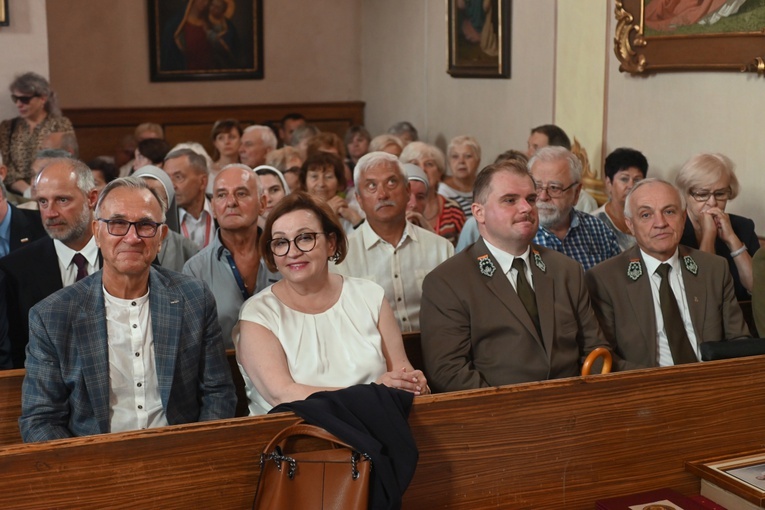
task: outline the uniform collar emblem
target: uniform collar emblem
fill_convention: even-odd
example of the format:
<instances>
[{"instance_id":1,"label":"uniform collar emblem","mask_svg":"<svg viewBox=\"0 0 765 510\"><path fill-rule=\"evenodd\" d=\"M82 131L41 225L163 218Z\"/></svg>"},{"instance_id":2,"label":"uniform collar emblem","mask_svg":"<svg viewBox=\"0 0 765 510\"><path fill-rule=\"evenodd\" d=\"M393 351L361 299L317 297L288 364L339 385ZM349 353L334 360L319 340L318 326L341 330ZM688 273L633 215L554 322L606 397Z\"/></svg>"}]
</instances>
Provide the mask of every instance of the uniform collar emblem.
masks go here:
<instances>
[{"instance_id":1,"label":"uniform collar emblem","mask_svg":"<svg viewBox=\"0 0 765 510\"><path fill-rule=\"evenodd\" d=\"M695 261L691 256L684 256L683 261L687 270L694 275L697 275L698 271L698 266Z\"/></svg>"},{"instance_id":2,"label":"uniform collar emblem","mask_svg":"<svg viewBox=\"0 0 765 510\"><path fill-rule=\"evenodd\" d=\"M631 280L635 281L643 275L643 271L641 261L638 257L637 259L631 259L628 266L627 271L627 275Z\"/></svg>"},{"instance_id":3,"label":"uniform collar emblem","mask_svg":"<svg viewBox=\"0 0 765 510\"><path fill-rule=\"evenodd\" d=\"M477 258L480 271L484 276L491 277L496 270L496 268L492 261L487 254Z\"/></svg>"},{"instance_id":4,"label":"uniform collar emblem","mask_svg":"<svg viewBox=\"0 0 765 510\"><path fill-rule=\"evenodd\" d=\"M537 250L533 249L532 248L532 252L535 264L542 272L546 272L546 266L540 254Z\"/></svg>"}]
</instances>

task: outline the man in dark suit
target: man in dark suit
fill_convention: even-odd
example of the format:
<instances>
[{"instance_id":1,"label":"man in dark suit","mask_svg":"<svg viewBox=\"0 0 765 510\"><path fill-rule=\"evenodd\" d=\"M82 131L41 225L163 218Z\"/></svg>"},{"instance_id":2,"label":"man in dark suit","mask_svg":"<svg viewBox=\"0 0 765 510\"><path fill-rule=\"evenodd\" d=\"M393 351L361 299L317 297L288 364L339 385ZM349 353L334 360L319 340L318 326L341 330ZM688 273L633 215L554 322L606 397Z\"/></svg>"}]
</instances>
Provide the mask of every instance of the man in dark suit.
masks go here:
<instances>
[{"instance_id":1,"label":"man in dark suit","mask_svg":"<svg viewBox=\"0 0 765 510\"><path fill-rule=\"evenodd\" d=\"M9 202L6 188L2 182L0 182L0 258L8 254L35 240L46 236L38 211L33 210L19 209Z\"/></svg>"},{"instance_id":2,"label":"man in dark suit","mask_svg":"<svg viewBox=\"0 0 765 510\"><path fill-rule=\"evenodd\" d=\"M236 397L217 319L214 296L203 282L184 275L152 266L167 230L165 223L166 205L142 179L129 177L115 180L105 187L97 203L93 232L105 262L102 270L54 294L31 309L30 316L30 339L27 351L27 372L23 385L20 425L23 441L30 442L234 417Z\"/></svg>"},{"instance_id":3,"label":"man in dark suit","mask_svg":"<svg viewBox=\"0 0 765 510\"><path fill-rule=\"evenodd\" d=\"M100 265L98 252L91 229L92 212L97 196L91 170L83 162L70 159L50 159L33 182L34 195L40 207L40 213L47 236L30 243L0 260L0 268L6 275L6 301L13 368L24 368L25 349L28 339L28 316L30 308L44 298L56 291L97 270ZM5 362L0 358L0 366Z\"/></svg>"},{"instance_id":4,"label":"man in dark suit","mask_svg":"<svg viewBox=\"0 0 765 510\"><path fill-rule=\"evenodd\" d=\"M437 267L424 279L421 316L421 336L423 356L430 386L436 391L450 391L575 376L579 374L581 359L597 347L607 345L600 332L584 286L582 265L562 254L530 243L538 229L535 184L523 163L509 161L487 167L479 173L474 190L473 214L479 226L482 239Z\"/></svg>"},{"instance_id":5,"label":"man in dark suit","mask_svg":"<svg viewBox=\"0 0 765 510\"><path fill-rule=\"evenodd\" d=\"M637 241L637 245L589 270L585 278L601 328L614 349L616 365L619 370L672 365L698 361L700 343L707 341L727 340L751 336L734 293L732 278L726 261L721 257L679 245L685 222L686 209L684 201L677 189L669 183L658 179L646 179L637 184L626 197L625 220Z\"/></svg>"}]
</instances>

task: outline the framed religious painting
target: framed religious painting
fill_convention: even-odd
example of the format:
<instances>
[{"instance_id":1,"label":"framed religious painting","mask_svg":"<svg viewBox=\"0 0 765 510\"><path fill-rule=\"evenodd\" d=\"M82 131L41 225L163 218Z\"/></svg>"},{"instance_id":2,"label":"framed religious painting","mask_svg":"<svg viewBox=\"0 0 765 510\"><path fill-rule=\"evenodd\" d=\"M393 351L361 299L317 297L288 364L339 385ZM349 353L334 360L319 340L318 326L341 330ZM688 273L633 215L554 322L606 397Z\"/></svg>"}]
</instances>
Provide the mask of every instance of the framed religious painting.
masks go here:
<instances>
[{"instance_id":1,"label":"framed religious painting","mask_svg":"<svg viewBox=\"0 0 765 510\"><path fill-rule=\"evenodd\" d=\"M765 0L615 0L616 31L614 40L616 57L621 61L620 70L634 74L643 74L664 71L714 70L765 73Z\"/></svg>"},{"instance_id":2,"label":"framed religious painting","mask_svg":"<svg viewBox=\"0 0 765 510\"><path fill-rule=\"evenodd\" d=\"M482 78L510 78L511 20L511 0L446 0L447 14L448 66L447 72L453 77Z\"/></svg>"},{"instance_id":3,"label":"framed religious painting","mask_svg":"<svg viewBox=\"0 0 765 510\"><path fill-rule=\"evenodd\" d=\"M263 79L263 39L262 0L148 0L150 47L150 77L152 82L175 81L191 81L253 79Z\"/></svg>"},{"instance_id":4,"label":"framed religious painting","mask_svg":"<svg viewBox=\"0 0 765 510\"><path fill-rule=\"evenodd\" d=\"M9 4L8 0L0 0L0 26L9 26Z\"/></svg>"}]
</instances>

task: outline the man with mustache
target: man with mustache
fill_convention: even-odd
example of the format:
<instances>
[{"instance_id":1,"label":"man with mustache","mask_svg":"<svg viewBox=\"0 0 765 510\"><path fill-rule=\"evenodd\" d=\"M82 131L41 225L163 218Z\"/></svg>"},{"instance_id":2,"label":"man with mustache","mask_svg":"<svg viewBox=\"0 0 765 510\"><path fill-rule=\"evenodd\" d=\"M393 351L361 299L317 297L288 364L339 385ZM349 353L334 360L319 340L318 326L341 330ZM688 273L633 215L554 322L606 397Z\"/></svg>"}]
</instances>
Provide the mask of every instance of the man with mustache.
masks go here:
<instances>
[{"instance_id":1,"label":"man with mustache","mask_svg":"<svg viewBox=\"0 0 765 510\"><path fill-rule=\"evenodd\" d=\"M454 248L448 240L406 221L406 211L409 200L409 185L403 166L394 155L382 152L374 152L361 157L354 169L357 201L366 215L366 221L348 237L348 254L342 263L334 267L340 274L369 279L381 285L403 332L418 331L420 327L420 303L422 291L422 281L429 272L454 254Z\"/></svg>"},{"instance_id":2,"label":"man with mustache","mask_svg":"<svg viewBox=\"0 0 765 510\"><path fill-rule=\"evenodd\" d=\"M585 271L605 260L620 253L620 249L613 233L601 220L574 208L581 190L581 163L572 153L563 147L549 146L538 150L529 162L529 170L535 182L538 197L537 204L540 225L534 243L556 250L578 261L583 267Z\"/></svg>"},{"instance_id":3,"label":"man with mustache","mask_svg":"<svg viewBox=\"0 0 765 510\"><path fill-rule=\"evenodd\" d=\"M28 317L30 308L42 299L100 269L101 261L91 230L91 226L97 194L91 170L83 163L77 160L65 158L49 158L33 182L33 197L38 203L43 224L48 236L37 240L1 259L0 266L6 277L6 293L7 313L9 324L10 352L0 352L0 361L10 358L14 368L24 368L25 350L28 340Z\"/></svg>"},{"instance_id":4,"label":"man with mustache","mask_svg":"<svg viewBox=\"0 0 765 510\"><path fill-rule=\"evenodd\" d=\"M523 162L511 160L485 167L478 175L474 189L473 214L477 221L481 236L478 241L431 272L424 280L421 316L421 342L425 368L431 388L437 392L453 391L575 376L579 375L582 358L598 347L607 345L600 331L587 294L581 265L556 251L532 244L538 226L537 207L538 191Z\"/></svg>"}]
</instances>

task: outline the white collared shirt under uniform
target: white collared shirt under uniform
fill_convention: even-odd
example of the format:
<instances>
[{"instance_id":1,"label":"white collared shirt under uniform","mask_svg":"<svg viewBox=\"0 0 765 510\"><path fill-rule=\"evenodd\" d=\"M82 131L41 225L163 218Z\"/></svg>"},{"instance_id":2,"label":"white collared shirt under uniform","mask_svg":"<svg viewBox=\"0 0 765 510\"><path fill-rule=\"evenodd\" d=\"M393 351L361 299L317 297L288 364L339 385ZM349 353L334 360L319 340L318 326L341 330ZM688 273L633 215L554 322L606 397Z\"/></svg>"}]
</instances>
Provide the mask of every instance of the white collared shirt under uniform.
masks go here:
<instances>
[{"instance_id":1,"label":"white collared shirt under uniform","mask_svg":"<svg viewBox=\"0 0 765 510\"><path fill-rule=\"evenodd\" d=\"M54 239L54 245L57 255L58 261L63 287L66 287L75 283L78 269L73 260L74 255L78 252L70 248L60 241ZM99 269L98 250L94 237L91 237L87 244L79 251L85 258L87 262L87 272L89 276Z\"/></svg>"},{"instance_id":2,"label":"white collared shirt under uniform","mask_svg":"<svg viewBox=\"0 0 765 510\"><path fill-rule=\"evenodd\" d=\"M515 256L500 249L494 246L485 239L483 240L491 254L498 263L502 271L507 277L513 287L517 291L517 287L518 271L511 266L515 258L521 258L525 264L525 276L533 291L534 285L530 262L530 245L523 254L519 256Z\"/></svg>"},{"instance_id":3,"label":"white collared shirt under uniform","mask_svg":"<svg viewBox=\"0 0 765 510\"><path fill-rule=\"evenodd\" d=\"M108 345L110 396L110 431L115 432L160 427L168 425L159 390L149 300L149 292L140 298L130 299L123 299L112 296L104 289Z\"/></svg>"},{"instance_id":4,"label":"white collared shirt under uniform","mask_svg":"<svg viewBox=\"0 0 765 510\"><path fill-rule=\"evenodd\" d=\"M646 266L646 273L650 276L651 290L656 321L656 328L657 348L656 357L659 366L673 366L674 363L665 330L659 295L659 289L662 278L655 271L662 262L640 250ZM669 272L670 287L675 296L690 344L698 360L699 357L699 347L691 319L682 273L682 264L676 250L673 256L665 262L673 268Z\"/></svg>"},{"instance_id":5,"label":"white collared shirt under uniform","mask_svg":"<svg viewBox=\"0 0 765 510\"><path fill-rule=\"evenodd\" d=\"M195 218L187 211L183 208L178 208L181 231L182 235L190 239L198 246L200 250L207 246L213 238L215 231L215 224L209 199L205 198L204 205L199 218Z\"/></svg>"},{"instance_id":6,"label":"white collared shirt under uniform","mask_svg":"<svg viewBox=\"0 0 765 510\"><path fill-rule=\"evenodd\" d=\"M436 267L454 254L454 246L444 238L407 222L402 237L396 246L390 244L377 235L367 221L348 237L349 244L347 258L339 265L330 264L331 269L343 275L367 279L376 282L384 288L385 296L392 308L402 332L418 331L420 327L419 315L423 281L426 275Z\"/></svg>"}]
</instances>

